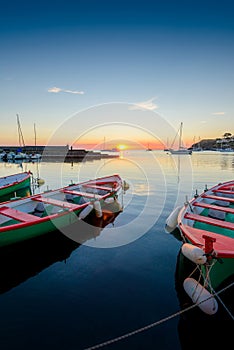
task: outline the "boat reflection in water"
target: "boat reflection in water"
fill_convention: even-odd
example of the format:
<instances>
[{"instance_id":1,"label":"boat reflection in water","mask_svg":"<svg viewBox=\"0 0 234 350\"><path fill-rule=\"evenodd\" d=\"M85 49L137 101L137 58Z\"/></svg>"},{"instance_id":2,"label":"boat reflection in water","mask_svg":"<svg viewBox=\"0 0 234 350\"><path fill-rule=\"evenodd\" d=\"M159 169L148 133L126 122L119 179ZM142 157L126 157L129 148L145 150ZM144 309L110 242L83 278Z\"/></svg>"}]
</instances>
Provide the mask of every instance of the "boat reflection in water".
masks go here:
<instances>
[{"instance_id":1,"label":"boat reflection in water","mask_svg":"<svg viewBox=\"0 0 234 350\"><path fill-rule=\"evenodd\" d=\"M70 233L76 231L76 241L68 238L60 232L58 231L34 238L30 240L5 247L0 248L0 295L10 290L30 278L36 275L56 262L66 261L71 255L73 251L80 247L81 243L98 236L105 227L109 224L113 224L115 219L121 211L116 212L104 211L102 218L97 218L93 212L83 221L81 220L77 222L69 228Z\"/></svg>"},{"instance_id":2,"label":"boat reflection in water","mask_svg":"<svg viewBox=\"0 0 234 350\"><path fill-rule=\"evenodd\" d=\"M198 270L194 273L194 264L184 256L180 249L177 260L175 275L175 287L182 313L179 317L178 328L178 332L181 345L181 349L185 350L190 349L203 349L207 348L218 349L218 344L222 344L222 348L225 348L233 339L233 322L232 315L234 315L234 304L233 300L234 290L233 286L220 293L219 297L222 301L221 303L216 296L218 304L218 313L211 315L206 314L196 306L186 312L184 310L194 305L185 291L183 287L183 281L192 274L194 278L198 280L199 276ZM234 280L234 274L231 280L226 281L219 289L220 290L230 285ZM229 314L227 311L228 308Z\"/></svg>"}]
</instances>

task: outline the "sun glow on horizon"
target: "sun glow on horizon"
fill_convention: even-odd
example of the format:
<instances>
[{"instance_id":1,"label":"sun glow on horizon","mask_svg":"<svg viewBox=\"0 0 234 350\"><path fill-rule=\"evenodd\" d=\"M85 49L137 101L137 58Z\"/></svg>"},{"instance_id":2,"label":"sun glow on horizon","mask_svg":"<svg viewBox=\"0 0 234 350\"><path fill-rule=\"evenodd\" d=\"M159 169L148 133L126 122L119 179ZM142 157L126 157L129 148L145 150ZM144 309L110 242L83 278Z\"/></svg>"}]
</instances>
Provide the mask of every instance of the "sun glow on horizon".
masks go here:
<instances>
[{"instance_id":1,"label":"sun glow on horizon","mask_svg":"<svg viewBox=\"0 0 234 350\"><path fill-rule=\"evenodd\" d=\"M126 149L127 147L127 146L123 144L119 144L117 147L117 149L119 149L121 151Z\"/></svg>"}]
</instances>

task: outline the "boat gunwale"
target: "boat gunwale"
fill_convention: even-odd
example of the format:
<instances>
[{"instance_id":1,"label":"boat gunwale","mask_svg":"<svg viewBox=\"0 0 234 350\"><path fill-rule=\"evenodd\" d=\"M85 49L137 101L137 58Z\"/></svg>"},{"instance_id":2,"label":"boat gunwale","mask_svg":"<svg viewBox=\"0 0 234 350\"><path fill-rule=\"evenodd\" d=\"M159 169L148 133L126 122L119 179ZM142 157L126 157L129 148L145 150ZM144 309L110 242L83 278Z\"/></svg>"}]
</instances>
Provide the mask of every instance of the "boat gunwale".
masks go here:
<instances>
[{"instance_id":1,"label":"boat gunwale","mask_svg":"<svg viewBox=\"0 0 234 350\"><path fill-rule=\"evenodd\" d=\"M13 182L2 186L0 184L0 191L11 187L15 185L17 185L29 179L31 175L31 172L30 171L26 172L25 172L17 174L8 175L4 177L1 178L7 178L19 175L25 174L26 176L20 180L17 180Z\"/></svg>"},{"instance_id":2,"label":"boat gunwale","mask_svg":"<svg viewBox=\"0 0 234 350\"><path fill-rule=\"evenodd\" d=\"M76 214L82 209L88 206L92 202L90 201L81 204L77 204L77 206L71 209L63 208L66 210L48 215L44 217L39 217L35 216L36 220L32 221L15 223L12 225L0 227L0 235L8 231L15 231L19 229L28 227L40 224L49 221L53 221L58 218L73 212L77 212ZM80 183L69 185L59 189L51 190L45 192L40 194L36 194L29 197L25 197L14 200L14 202L10 201L2 202L0 205L0 209L8 204L12 204L13 208L20 202L27 201L25 202L32 201L36 201L38 196L44 195L45 196L52 194L60 193L61 190L66 189L70 189L73 187L85 184L86 183L96 182L97 180L101 180L105 183L104 179L112 178L116 177L121 182L114 180L109 182L117 182L119 186L114 189L112 193L108 193L103 196L98 200L104 199L115 193L120 189L122 184L122 180L118 174L116 174L107 176L98 178L94 180L90 180ZM0 213L1 215L5 215L2 213Z\"/></svg>"}]
</instances>

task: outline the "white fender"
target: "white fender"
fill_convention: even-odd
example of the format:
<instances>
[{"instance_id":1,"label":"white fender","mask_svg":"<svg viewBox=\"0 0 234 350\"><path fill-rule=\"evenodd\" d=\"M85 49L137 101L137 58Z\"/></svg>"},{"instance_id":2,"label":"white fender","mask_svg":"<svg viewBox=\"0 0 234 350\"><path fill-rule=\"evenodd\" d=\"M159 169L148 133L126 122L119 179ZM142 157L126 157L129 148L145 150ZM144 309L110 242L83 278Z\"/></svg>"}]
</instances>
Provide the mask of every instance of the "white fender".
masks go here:
<instances>
[{"instance_id":1,"label":"white fender","mask_svg":"<svg viewBox=\"0 0 234 350\"><path fill-rule=\"evenodd\" d=\"M102 211L100 201L97 200L93 202L93 207L95 211L97 217L100 217L98 218L102 217Z\"/></svg>"},{"instance_id":2,"label":"white fender","mask_svg":"<svg viewBox=\"0 0 234 350\"><path fill-rule=\"evenodd\" d=\"M107 198L103 201L107 204L112 204L114 202L114 198L113 197L109 197Z\"/></svg>"},{"instance_id":3,"label":"white fender","mask_svg":"<svg viewBox=\"0 0 234 350\"><path fill-rule=\"evenodd\" d=\"M37 183L39 186L44 184L45 182L43 179L39 178L37 179Z\"/></svg>"},{"instance_id":4,"label":"white fender","mask_svg":"<svg viewBox=\"0 0 234 350\"><path fill-rule=\"evenodd\" d=\"M203 312L207 314L212 315L216 313L218 309L218 304L216 300L212 294L205 288L194 279L192 278L186 278L183 283L183 286L185 291L195 304L199 304L198 306Z\"/></svg>"},{"instance_id":5,"label":"white fender","mask_svg":"<svg viewBox=\"0 0 234 350\"><path fill-rule=\"evenodd\" d=\"M177 226L178 220L177 222L178 216L178 215L180 211L183 207L184 206L179 206L175 208L169 216L166 221L165 230L169 233L173 231Z\"/></svg>"},{"instance_id":6,"label":"white fender","mask_svg":"<svg viewBox=\"0 0 234 350\"><path fill-rule=\"evenodd\" d=\"M204 251L200 248L188 243L184 243L181 248L183 255L193 262L197 264L205 264L207 260L207 258L204 254Z\"/></svg>"},{"instance_id":7,"label":"white fender","mask_svg":"<svg viewBox=\"0 0 234 350\"><path fill-rule=\"evenodd\" d=\"M79 214L78 217L79 219L83 219L93 210L93 206L90 204L82 210Z\"/></svg>"}]
</instances>

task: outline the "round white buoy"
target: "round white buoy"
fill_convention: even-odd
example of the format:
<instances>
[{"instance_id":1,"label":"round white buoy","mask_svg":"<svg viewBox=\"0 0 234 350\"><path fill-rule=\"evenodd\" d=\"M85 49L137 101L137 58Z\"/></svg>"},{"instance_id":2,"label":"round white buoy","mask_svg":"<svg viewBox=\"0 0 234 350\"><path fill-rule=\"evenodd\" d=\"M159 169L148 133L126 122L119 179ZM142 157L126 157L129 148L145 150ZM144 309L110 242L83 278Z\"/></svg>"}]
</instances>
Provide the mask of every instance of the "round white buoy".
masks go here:
<instances>
[{"instance_id":1,"label":"round white buoy","mask_svg":"<svg viewBox=\"0 0 234 350\"><path fill-rule=\"evenodd\" d=\"M37 183L39 186L44 184L45 182L43 179L39 178L37 179Z\"/></svg>"},{"instance_id":2,"label":"round white buoy","mask_svg":"<svg viewBox=\"0 0 234 350\"><path fill-rule=\"evenodd\" d=\"M165 231L169 233L173 231L177 226L178 220L177 222L178 216L178 215L180 211L183 207L184 206L179 206L175 208L169 216L166 221L165 230Z\"/></svg>"},{"instance_id":3,"label":"round white buoy","mask_svg":"<svg viewBox=\"0 0 234 350\"><path fill-rule=\"evenodd\" d=\"M203 250L200 248L188 243L184 243L181 248L183 255L189 259L191 261L197 264L205 264L207 260L207 257L203 254L205 254Z\"/></svg>"},{"instance_id":4,"label":"round white buoy","mask_svg":"<svg viewBox=\"0 0 234 350\"><path fill-rule=\"evenodd\" d=\"M82 210L78 216L78 219L83 219L88 216L89 213L93 210L93 206L90 204Z\"/></svg>"},{"instance_id":5,"label":"round white buoy","mask_svg":"<svg viewBox=\"0 0 234 350\"><path fill-rule=\"evenodd\" d=\"M197 304L200 309L205 313L211 315L215 314L217 312L218 308L218 304L216 300L212 294L204 287L194 279L192 278L186 278L183 283L183 286L185 291L195 304Z\"/></svg>"},{"instance_id":6,"label":"round white buoy","mask_svg":"<svg viewBox=\"0 0 234 350\"><path fill-rule=\"evenodd\" d=\"M97 217L100 217L98 218L102 217L102 211L100 201L97 200L93 202L93 207L95 211Z\"/></svg>"}]
</instances>

